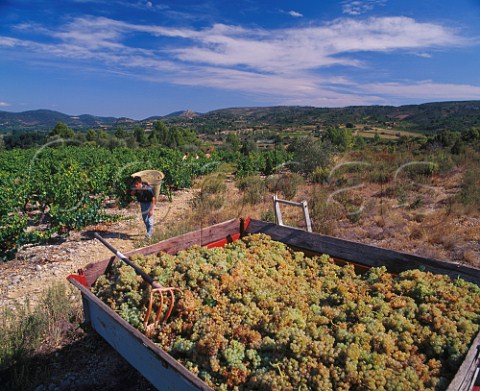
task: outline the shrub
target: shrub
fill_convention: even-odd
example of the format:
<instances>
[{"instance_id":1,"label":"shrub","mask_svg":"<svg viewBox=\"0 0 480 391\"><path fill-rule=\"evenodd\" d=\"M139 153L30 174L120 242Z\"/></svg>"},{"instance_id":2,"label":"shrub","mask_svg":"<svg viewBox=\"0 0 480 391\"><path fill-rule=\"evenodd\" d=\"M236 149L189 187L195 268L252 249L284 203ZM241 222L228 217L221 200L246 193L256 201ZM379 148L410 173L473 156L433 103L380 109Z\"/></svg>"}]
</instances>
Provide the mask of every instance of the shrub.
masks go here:
<instances>
[{"instance_id":1,"label":"shrub","mask_svg":"<svg viewBox=\"0 0 480 391\"><path fill-rule=\"evenodd\" d=\"M310 198L308 202L310 215L312 222L312 227L313 231L328 235L334 234L337 220L341 218L341 212L337 204L328 201L329 193L325 190L316 188L309 198Z\"/></svg>"},{"instance_id":2,"label":"shrub","mask_svg":"<svg viewBox=\"0 0 480 391\"><path fill-rule=\"evenodd\" d=\"M219 209L224 205L225 199L224 195L227 189L225 181L226 180L225 175L221 174L210 175L205 178L202 183L200 192L195 196L191 202L193 207L197 213L197 214L204 215Z\"/></svg>"},{"instance_id":3,"label":"shrub","mask_svg":"<svg viewBox=\"0 0 480 391\"><path fill-rule=\"evenodd\" d=\"M226 179L225 175L221 174L215 175L210 175L206 177L203 181L201 185L201 189L202 193L207 194L221 194L225 192L227 187L225 183Z\"/></svg>"},{"instance_id":4,"label":"shrub","mask_svg":"<svg viewBox=\"0 0 480 391\"><path fill-rule=\"evenodd\" d=\"M278 189L283 195L286 199L290 199L294 198L298 191L298 187L304 183L303 177L295 173L289 174L283 174L278 183Z\"/></svg>"},{"instance_id":5,"label":"shrub","mask_svg":"<svg viewBox=\"0 0 480 391\"><path fill-rule=\"evenodd\" d=\"M57 283L45 289L38 303L33 308L28 299L12 308L4 307L0 312L0 324L2 332L0 334L0 372L6 374L2 389L33 389L39 378L45 375L36 365L32 365L31 361L37 353L44 353L57 348L60 342L74 339L81 319L81 308L78 300L70 301L71 288L62 283Z\"/></svg>"},{"instance_id":6,"label":"shrub","mask_svg":"<svg viewBox=\"0 0 480 391\"><path fill-rule=\"evenodd\" d=\"M461 189L457 196L457 201L462 205L470 209L479 211L480 207L480 166L476 165L472 165L472 166L468 168L463 177L463 181Z\"/></svg>"},{"instance_id":7,"label":"shrub","mask_svg":"<svg viewBox=\"0 0 480 391\"><path fill-rule=\"evenodd\" d=\"M370 182L379 184L386 183L391 181L393 175L391 167L386 163L382 164L379 164L373 165L372 169L370 172L369 176L369 180Z\"/></svg>"},{"instance_id":8,"label":"shrub","mask_svg":"<svg viewBox=\"0 0 480 391\"><path fill-rule=\"evenodd\" d=\"M253 204L257 204L263 201L267 188L263 179L257 176L249 176L247 177L241 178L236 181L237 188L243 192L243 199L244 203Z\"/></svg>"},{"instance_id":9,"label":"shrub","mask_svg":"<svg viewBox=\"0 0 480 391\"><path fill-rule=\"evenodd\" d=\"M268 177L265 181L266 186L270 192L281 193L285 199L290 199L294 198L298 191L298 187L304 183L304 179L301 175L294 173L284 173L286 174L272 176Z\"/></svg>"},{"instance_id":10,"label":"shrub","mask_svg":"<svg viewBox=\"0 0 480 391\"><path fill-rule=\"evenodd\" d=\"M329 178L330 172L331 170L327 167L317 167L313 170L312 174L311 179L313 183L327 183Z\"/></svg>"},{"instance_id":11,"label":"shrub","mask_svg":"<svg viewBox=\"0 0 480 391\"><path fill-rule=\"evenodd\" d=\"M293 154L293 161L290 165L291 169L294 171L303 173L308 176L311 176L314 171L317 167L327 167L331 165L333 153L334 149L331 144L327 142L323 142L309 138L296 139L290 146L289 149Z\"/></svg>"}]
</instances>

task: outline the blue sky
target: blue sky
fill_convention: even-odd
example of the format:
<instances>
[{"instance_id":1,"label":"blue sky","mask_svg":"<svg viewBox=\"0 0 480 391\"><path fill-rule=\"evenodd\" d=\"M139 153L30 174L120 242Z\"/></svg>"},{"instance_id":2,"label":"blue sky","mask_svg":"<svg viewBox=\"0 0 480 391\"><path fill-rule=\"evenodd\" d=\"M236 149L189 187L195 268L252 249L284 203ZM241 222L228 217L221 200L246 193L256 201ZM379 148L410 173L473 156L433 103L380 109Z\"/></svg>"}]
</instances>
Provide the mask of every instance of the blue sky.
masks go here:
<instances>
[{"instance_id":1,"label":"blue sky","mask_svg":"<svg viewBox=\"0 0 480 391\"><path fill-rule=\"evenodd\" d=\"M321 107L341 107L353 105L396 105L455 100L480 100L480 0L354 0L332 1L318 0L236 1L78 0L47 1L33 0L0 0L0 110L17 112L34 109L51 109L74 115L86 113L103 116L123 116L139 119L186 109L202 112L229 107L287 105L305 105Z\"/></svg>"}]
</instances>

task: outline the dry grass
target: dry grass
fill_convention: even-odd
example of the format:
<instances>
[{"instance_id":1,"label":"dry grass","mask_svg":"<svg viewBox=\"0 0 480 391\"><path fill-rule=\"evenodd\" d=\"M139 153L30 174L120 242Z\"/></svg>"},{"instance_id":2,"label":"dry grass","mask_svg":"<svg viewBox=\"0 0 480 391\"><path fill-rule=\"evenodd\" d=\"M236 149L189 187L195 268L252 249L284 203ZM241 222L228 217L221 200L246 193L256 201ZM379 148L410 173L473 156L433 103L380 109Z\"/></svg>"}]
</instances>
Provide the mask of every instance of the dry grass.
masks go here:
<instances>
[{"instance_id":1,"label":"dry grass","mask_svg":"<svg viewBox=\"0 0 480 391\"><path fill-rule=\"evenodd\" d=\"M480 257L479 253L474 251L475 250L466 250L463 254L464 262L468 264L477 268L480 268Z\"/></svg>"},{"instance_id":2,"label":"dry grass","mask_svg":"<svg viewBox=\"0 0 480 391\"><path fill-rule=\"evenodd\" d=\"M78 293L64 283L56 283L44 290L39 303L32 307L27 299L13 308L5 308L1 309L0 358L0 373L8 379L6 389L29 389L47 375L44 368L32 367L31 358L35 356L49 353L61 346L75 340L78 336L77 330L82 318L81 301Z\"/></svg>"}]
</instances>

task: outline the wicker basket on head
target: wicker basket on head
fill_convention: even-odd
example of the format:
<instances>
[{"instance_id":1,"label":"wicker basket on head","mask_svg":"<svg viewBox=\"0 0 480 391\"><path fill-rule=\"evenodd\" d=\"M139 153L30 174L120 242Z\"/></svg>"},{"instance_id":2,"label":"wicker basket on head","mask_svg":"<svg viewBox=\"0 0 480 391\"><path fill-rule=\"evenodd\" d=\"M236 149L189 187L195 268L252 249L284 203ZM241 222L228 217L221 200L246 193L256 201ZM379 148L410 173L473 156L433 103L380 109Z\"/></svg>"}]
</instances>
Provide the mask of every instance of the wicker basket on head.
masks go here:
<instances>
[{"instance_id":1,"label":"wicker basket on head","mask_svg":"<svg viewBox=\"0 0 480 391\"><path fill-rule=\"evenodd\" d=\"M164 175L161 171L155 170L142 170L144 171L137 172L131 175L132 177L136 177L137 176L141 177L143 182L147 182L152 188L154 192L155 198L158 200L161 184L164 177Z\"/></svg>"}]
</instances>

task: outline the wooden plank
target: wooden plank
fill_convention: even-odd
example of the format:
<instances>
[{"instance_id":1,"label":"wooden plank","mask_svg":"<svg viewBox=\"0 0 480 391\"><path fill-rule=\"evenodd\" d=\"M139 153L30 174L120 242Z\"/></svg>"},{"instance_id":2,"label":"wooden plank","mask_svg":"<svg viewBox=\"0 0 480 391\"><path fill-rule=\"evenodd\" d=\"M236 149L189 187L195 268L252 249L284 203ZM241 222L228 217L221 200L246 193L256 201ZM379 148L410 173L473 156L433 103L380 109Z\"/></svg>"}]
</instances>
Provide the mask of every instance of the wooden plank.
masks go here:
<instances>
[{"instance_id":1,"label":"wooden plank","mask_svg":"<svg viewBox=\"0 0 480 391\"><path fill-rule=\"evenodd\" d=\"M201 229L168 239L146 247L130 251L124 254L129 257L136 254L149 255L156 254L160 252L166 252L170 254L175 254L179 251L190 247L194 245L205 245L209 243L224 239L228 236L238 234L240 229L240 219L233 219L228 221ZM99 276L104 273L111 259L109 258L98 262L87 265L84 273L86 278L87 286L91 286Z\"/></svg>"},{"instance_id":2,"label":"wooden plank","mask_svg":"<svg viewBox=\"0 0 480 391\"><path fill-rule=\"evenodd\" d=\"M479 352L480 344L480 332L474 340L462 363L455 376L450 383L446 391L470 391L470 386L472 382L475 375L476 370L480 364Z\"/></svg>"},{"instance_id":3,"label":"wooden plank","mask_svg":"<svg viewBox=\"0 0 480 391\"><path fill-rule=\"evenodd\" d=\"M156 388L163 391L175 390L196 391L200 390L211 391L213 390L199 378L194 375L167 353L129 324L94 295L85 287L73 279L71 282L81 291L84 304L85 318L89 320L93 328L120 354Z\"/></svg>"},{"instance_id":4,"label":"wooden plank","mask_svg":"<svg viewBox=\"0 0 480 391\"><path fill-rule=\"evenodd\" d=\"M329 255L333 257L373 267L386 266L389 271L395 274L411 269L419 269L439 274L447 274L453 279L460 277L466 280L480 285L480 270L466 266L390 250L337 238L280 226L274 224L252 219L246 231L248 233L264 232L276 240L297 248Z\"/></svg>"}]
</instances>

